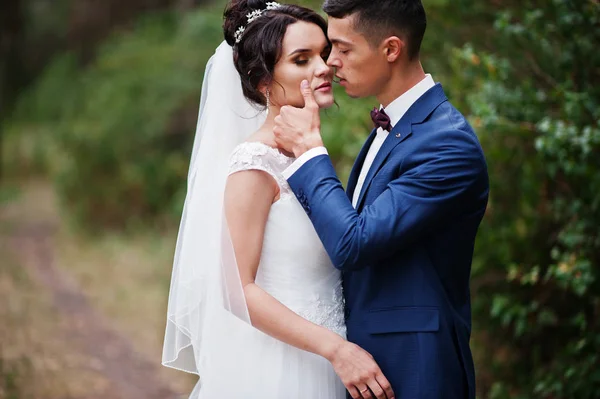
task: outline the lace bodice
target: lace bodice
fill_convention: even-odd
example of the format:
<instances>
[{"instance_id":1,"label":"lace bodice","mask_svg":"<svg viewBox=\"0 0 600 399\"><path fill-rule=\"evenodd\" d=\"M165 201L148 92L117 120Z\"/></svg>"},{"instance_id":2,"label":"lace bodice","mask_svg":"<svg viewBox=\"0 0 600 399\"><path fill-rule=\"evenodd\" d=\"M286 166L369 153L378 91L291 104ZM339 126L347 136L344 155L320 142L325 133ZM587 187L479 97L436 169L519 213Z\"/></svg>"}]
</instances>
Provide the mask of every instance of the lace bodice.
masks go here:
<instances>
[{"instance_id":1,"label":"lace bodice","mask_svg":"<svg viewBox=\"0 0 600 399\"><path fill-rule=\"evenodd\" d=\"M280 197L288 196L293 194L286 180L281 174L294 160L294 158L287 157L276 149L260 142L246 142L237 146L233 152L230 161L230 169L229 173L232 174L244 170L261 170L266 172L274 178L280 189Z\"/></svg>"},{"instance_id":2,"label":"lace bodice","mask_svg":"<svg viewBox=\"0 0 600 399\"><path fill-rule=\"evenodd\" d=\"M345 336L344 309L340 272L334 268L309 218L291 190L282 173L295 159L285 156L276 149L259 142L245 142L236 147L231 156L230 167L230 174L245 170L262 170L274 178L280 189L280 199L272 205L266 225L260 262L256 279L258 285L296 313L305 318Z\"/></svg>"}]
</instances>

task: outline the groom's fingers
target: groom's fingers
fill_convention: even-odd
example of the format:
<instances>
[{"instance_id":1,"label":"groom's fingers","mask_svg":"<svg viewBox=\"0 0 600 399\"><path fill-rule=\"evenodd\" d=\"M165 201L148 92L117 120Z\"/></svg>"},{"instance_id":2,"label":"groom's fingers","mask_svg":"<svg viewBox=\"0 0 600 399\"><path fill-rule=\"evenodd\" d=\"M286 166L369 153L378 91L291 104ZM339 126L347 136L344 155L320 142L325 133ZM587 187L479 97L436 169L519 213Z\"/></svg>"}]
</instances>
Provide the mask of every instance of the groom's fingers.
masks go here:
<instances>
[{"instance_id":1,"label":"groom's fingers","mask_svg":"<svg viewBox=\"0 0 600 399\"><path fill-rule=\"evenodd\" d=\"M358 389L354 386L349 386L351 387L346 386L347 389L350 395L353 399L362 399L362 397Z\"/></svg>"},{"instance_id":2,"label":"groom's fingers","mask_svg":"<svg viewBox=\"0 0 600 399\"><path fill-rule=\"evenodd\" d=\"M386 377L382 374L378 374L374 377L379 385L383 390L385 394L384 398L387 397L387 399L395 399L395 395L390 383L389 382Z\"/></svg>"},{"instance_id":3,"label":"groom's fingers","mask_svg":"<svg viewBox=\"0 0 600 399\"><path fill-rule=\"evenodd\" d=\"M358 398L363 399L372 399L373 397L370 390L368 385L362 384L360 385L356 385L357 390L359 391L359 395Z\"/></svg>"},{"instance_id":4,"label":"groom's fingers","mask_svg":"<svg viewBox=\"0 0 600 399\"><path fill-rule=\"evenodd\" d=\"M385 393L383 389L375 378L367 382L367 384L371 391L377 399L387 399L386 393Z\"/></svg>"},{"instance_id":5,"label":"groom's fingers","mask_svg":"<svg viewBox=\"0 0 600 399\"><path fill-rule=\"evenodd\" d=\"M305 102L305 106L304 108L314 109L318 109L319 108L314 97L314 93L310 87L308 80L303 80L301 84L301 91L303 95Z\"/></svg>"}]
</instances>

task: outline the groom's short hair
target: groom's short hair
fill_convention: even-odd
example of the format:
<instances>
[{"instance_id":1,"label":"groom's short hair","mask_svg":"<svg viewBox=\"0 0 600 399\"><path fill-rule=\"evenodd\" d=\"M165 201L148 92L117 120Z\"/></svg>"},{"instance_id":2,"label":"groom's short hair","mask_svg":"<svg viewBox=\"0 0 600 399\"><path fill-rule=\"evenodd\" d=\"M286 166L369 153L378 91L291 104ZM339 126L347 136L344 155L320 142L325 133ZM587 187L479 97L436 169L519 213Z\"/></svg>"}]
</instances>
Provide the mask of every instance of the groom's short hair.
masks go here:
<instances>
[{"instance_id":1,"label":"groom's short hair","mask_svg":"<svg viewBox=\"0 0 600 399\"><path fill-rule=\"evenodd\" d=\"M395 35L401 36L407 43L409 60L413 60L419 55L421 44L426 28L426 15L421 0L326 0L322 9L332 18L343 18L352 14L356 14L355 29L361 32L366 37L370 44L375 45L388 36Z\"/></svg>"}]
</instances>

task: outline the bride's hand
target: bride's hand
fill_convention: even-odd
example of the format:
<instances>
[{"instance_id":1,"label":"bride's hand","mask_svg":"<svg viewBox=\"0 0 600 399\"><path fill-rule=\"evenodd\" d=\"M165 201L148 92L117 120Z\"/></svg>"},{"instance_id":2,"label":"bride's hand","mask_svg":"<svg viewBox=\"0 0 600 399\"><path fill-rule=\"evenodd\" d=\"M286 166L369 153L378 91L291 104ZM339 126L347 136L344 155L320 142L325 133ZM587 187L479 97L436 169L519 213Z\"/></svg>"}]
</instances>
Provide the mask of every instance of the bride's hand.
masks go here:
<instances>
[{"instance_id":1,"label":"bride's hand","mask_svg":"<svg viewBox=\"0 0 600 399\"><path fill-rule=\"evenodd\" d=\"M365 399L375 398L380 399L391 399L395 398L391 385L384 375L372 356L366 351L357 345L344 340L338 343L330 352L327 357L333 366L335 371L341 379L351 396L356 399L364 398Z\"/></svg>"}]
</instances>

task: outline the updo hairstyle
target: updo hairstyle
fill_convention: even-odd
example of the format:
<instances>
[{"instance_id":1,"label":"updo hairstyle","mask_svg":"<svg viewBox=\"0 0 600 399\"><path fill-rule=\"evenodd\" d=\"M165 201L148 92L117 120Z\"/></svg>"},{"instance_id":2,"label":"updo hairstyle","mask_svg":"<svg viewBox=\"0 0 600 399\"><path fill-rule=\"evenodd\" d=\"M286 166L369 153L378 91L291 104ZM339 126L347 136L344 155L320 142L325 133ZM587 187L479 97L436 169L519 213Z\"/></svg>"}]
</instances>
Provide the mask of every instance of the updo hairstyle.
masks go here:
<instances>
[{"instance_id":1,"label":"updo hairstyle","mask_svg":"<svg viewBox=\"0 0 600 399\"><path fill-rule=\"evenodd\" d=\"M249 101L262 106L266 106L266 96L258 89L263 85L273 83L274 69L282 54L282 43L288 26L296 22L301 21L315 24L321 28L327 38L327 24L323 17L312 10L301 6L282 4L279 8L267 10L267 0L231 0L225 9L223 29L226 42L233 47L234 61L235 66L240 75L244 95ZM248 24L247 14L257 10L264 10L260 16ZM241 27L245 27L240 41L236 44L236 32Z\"/></svg>"}]
</instances>

